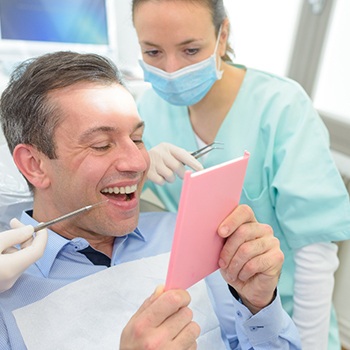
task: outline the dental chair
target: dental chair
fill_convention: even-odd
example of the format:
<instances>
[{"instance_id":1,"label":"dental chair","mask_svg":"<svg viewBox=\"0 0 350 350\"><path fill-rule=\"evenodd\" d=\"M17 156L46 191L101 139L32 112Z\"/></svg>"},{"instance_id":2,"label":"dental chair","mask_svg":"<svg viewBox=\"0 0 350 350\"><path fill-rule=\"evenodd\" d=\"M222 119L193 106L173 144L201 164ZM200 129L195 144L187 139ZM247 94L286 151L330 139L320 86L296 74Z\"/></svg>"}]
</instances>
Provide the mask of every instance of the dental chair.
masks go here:
<instances>
[{"instance_id":1,"label":"dental chair","mask_svg":"<svg viewBox=\"0 0 350 350\"><path fill-rule=\"evenodd\" d=\"M19 218L23 210L31 208L33 201L32 194L25 180L18 170L13 161L12 156L8 148L7 144L2 144L0 147L0 232L9 229L9 222L13 217Z\"/></svg>"}]
</instances>

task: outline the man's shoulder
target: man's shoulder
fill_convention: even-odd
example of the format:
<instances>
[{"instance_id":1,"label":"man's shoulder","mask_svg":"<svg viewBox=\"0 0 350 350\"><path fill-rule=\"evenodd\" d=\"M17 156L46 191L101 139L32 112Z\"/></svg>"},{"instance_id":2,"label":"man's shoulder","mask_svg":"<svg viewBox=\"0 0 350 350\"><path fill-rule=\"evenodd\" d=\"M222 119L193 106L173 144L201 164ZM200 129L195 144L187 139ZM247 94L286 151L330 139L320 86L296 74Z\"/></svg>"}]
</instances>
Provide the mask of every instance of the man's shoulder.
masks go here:
<instances>
[{"instance_id":1,"label":"man's shoulder","mask_svg":"<svg viewBox=\"0 0 350 350\"><path fill-rule=\"evenodd\" d=\"M141 212L140 215L138 227L142 233L144 237L149 238L155 239L158 235L158 234L163 235L163 239L166 232L167 236L172 238L174 232L176 220L176 213L168 212Z\"/></svg>"},{"instance_id":2,"label":"man's shoulder","mask_svg":"<svg viewBox=\"0 0 350 350\"><path fill-rule=\"evenodd\" d=\"M54 291L62 287L67 283L64 279L58 280L54 280L43 276L35 275L25 272L18 279L12 288L0 294L0 308L3 310L7 310L11 311L20 308L37 301L45 297Z\"/></svg>"},{"instance_id":3,"label":"man's shoulder","mask_svg":"<svg viewBox=\"0 0 350 350\"><path fill-rule=\"evenodd\" d=\"M34 276L24 272L19 278L13 286L8 290L0 294L0 349L25 349L25 346L12 311L19 309L28 305L47 296L52 290L47 286L47 278Z\"/></svg>"}]
</instances>

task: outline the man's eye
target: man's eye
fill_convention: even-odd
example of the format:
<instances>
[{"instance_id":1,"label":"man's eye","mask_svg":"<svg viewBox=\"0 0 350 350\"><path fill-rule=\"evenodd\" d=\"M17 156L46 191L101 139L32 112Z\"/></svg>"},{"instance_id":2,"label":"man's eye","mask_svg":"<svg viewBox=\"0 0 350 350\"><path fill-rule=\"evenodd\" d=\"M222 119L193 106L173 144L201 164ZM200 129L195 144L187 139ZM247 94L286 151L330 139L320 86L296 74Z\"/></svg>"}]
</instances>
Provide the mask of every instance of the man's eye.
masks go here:
<instances>
[{"instance_id":1,"label":"man's eye","mask_svg":"<svg viewBox=\"0 0 350 350\"><path fill-rule=\"evenodd\" d=\"M104 151L108 150L111 146L109 143L108 145L104 145L92 146L91 148L97 151Z\"/></svg>"},{"instance_id":2,"label":"man's eye","mask_svg":"<svg viewBox=\"0 0 350 350\"><path fill-rule=\"evenodd\" d=\"M143 139L142 138L140 139L135 139L132 141L136 144L143 144Z\"/></svg>"}]
</instances>

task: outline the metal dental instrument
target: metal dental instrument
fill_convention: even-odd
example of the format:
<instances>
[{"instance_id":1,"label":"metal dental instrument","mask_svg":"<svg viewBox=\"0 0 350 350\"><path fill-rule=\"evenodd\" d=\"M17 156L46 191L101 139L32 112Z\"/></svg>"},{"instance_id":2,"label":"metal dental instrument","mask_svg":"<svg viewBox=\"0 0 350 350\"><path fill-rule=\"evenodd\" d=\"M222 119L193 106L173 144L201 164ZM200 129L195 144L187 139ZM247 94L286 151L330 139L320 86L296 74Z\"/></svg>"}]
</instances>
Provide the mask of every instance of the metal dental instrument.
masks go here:
<instances>
[{"instance_id":1,"label":"metal dental instrument","mask_svg":"<svg viewBox=\"0 0 350 350\"><path fill-rule=\"evenodd\" d=\"M42 223L41 223L34 227L34 232L36 232L38 231L54 224L70 218L81 213L85 211L87 211L95 207L108 202L108 200L105 200L94 204L83 207L77 210L71 212L67 214L61 216L52 220Z\"/></svg>"},{"instance_id":2,"label":"metal dental instrument","mask_svg":"<svg viewBox=\"0 0 350 350\"><path fill-rule=\"evenodd\" d=\"M210 144L191 153L191 155L197 159L200 157L201 157L207 153L215 149L223 149L223 146L220 146L224 144L223 142L214 141L214 142Z\"/></svg>"}]
</instances>

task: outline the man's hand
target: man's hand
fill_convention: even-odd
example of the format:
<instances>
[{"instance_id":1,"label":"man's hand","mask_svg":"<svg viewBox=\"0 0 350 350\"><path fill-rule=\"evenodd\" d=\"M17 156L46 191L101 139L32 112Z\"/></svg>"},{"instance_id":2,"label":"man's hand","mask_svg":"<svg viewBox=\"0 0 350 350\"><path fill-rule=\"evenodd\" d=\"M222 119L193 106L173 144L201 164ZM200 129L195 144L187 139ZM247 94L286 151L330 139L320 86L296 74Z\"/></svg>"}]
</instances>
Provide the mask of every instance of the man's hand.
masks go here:
<instances>
[{"instance_id":1,"label":"man's hand","mask_svg":"<svg viewBox=\"0 0 350 350\"><path fill-rule=\"evenodd\" d=\"M11 230L0 232L0 292L5 291L12 287L16 281L23 272L25 270L43 255L47 241L47 233L46 229L39 231L33 239L34 228L30 225L26 226L21 223L16 219L12 219L10 224ZM14 247L17 243L21 245L21 250Z\"/></svg>"},{"instance_id":2,"label":"man's hand","mask_svg":"<svg viewBox=\"0 0 350 350\"><path fill-rule=\"evenodd\" d=\"M204 169L200 162L195 159L189 152L184 149L168 143L161 143L149 150L150 160L150 167L147 175L147 179L159 185L163 185L166 182L174 182L176 178L176 175L183 179L186 169L184 165L190 166L193 170L198 171Z\"/></svg>"},{"instance_id":3,"label":"man's hand","mask_svg":"<svg viewBox=\"0 0 350 350\"><path fill-rule=\"evenodd\" d=\"M192 350L197 348L196 341L200 333L200 328L192 319L193 315L188 306L190 302L190 297L187 291L181 290L171 290L163 293L163 287L158 287L152 296L148 298L130 320L122 332L120 344L120 350L156 349L177 350L188 349Z\"/></svg>"},{"instance_id":4,"label":"man's hand","mask_svg":"<svg viewBox=\"0 0 350 350\"><path fill-rule=\"evenodd\" d=\"M245 205L240 205L223 221L218 230L219 236L227 238L219 260L219 265L223 276L227 283L233 287L239 295L243 303L249 308L252 313L256 313L266 306L270 304L274 297L274 292L276 288L284 259L284 256L280 248L279 240L273 234L272 228L268 225L258 223L251 208Z\"/></svg>"}]
</instances>

